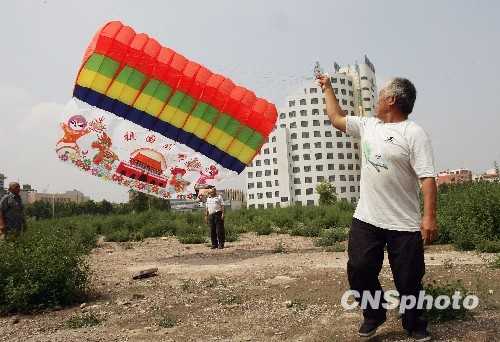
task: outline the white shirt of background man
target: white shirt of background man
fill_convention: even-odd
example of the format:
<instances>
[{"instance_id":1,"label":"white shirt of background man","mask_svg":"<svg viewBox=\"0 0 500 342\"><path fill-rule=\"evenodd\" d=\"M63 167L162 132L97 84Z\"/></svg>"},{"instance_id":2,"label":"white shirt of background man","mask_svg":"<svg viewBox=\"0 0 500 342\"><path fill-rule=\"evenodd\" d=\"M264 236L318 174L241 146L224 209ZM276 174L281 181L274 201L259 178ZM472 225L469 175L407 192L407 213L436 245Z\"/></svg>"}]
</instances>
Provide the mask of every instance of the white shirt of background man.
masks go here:
<instances>
[{"instance_id":1,"label":"white shirt of background man","mask_svg":"<svg viewBox=\"0 0 500 342\"><path fill-rule=\"evenodd\" d=\"M218 195L214 197L207 197L206 202L206 207L208 211L208 214L212 214L223 210L223 206L224 204L223 199L221 195Z\"/></svg>"}]
</instances>

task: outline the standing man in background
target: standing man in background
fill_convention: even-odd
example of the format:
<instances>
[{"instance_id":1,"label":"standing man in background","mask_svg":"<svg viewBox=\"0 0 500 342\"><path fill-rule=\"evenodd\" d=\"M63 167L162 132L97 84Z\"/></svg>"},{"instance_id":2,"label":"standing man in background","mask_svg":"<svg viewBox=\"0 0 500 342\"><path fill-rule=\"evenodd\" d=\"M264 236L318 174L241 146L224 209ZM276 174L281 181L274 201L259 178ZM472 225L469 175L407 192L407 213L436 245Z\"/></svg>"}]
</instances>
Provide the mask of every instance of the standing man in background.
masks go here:
<instances>
[{"instance_id":1,"label":"standing man in background","mask_svg":"<svg viewBox=\"0 0 500 342\"><path fill-rule=\"evenodd\" d=\"M211 237L212 249L223 249L225 241L224 218L224 201L221 195L217 195L215 187L210 191L206 200L206 206L205 219L208 224L210 228Z\"/></svg>"},{"instance_id":2,"label":"standing man in background","mask_svg":"<svg viewBox=\"0 0 500 342\"><path fill-rule=\"evenodd\" d=\"M20 194L20 185L15 182L9 184L8 193L0 199L0 233L3 233L7 239L16 238L26 229L26 222L24 212L24 207L21 200Z\"/></svg>"},{"instance_id":3,"label":"standing man in background","mask_svg":"<svg viewBox=\"0 0 500 342\"><path fill-rule=\"evenodd\" d=\"M376 117L367 117L345 116L335 96L329 77L325 75L319 75L318 80L324 92L327 113L334 127L356 138L360 138L363 153L360 188L360 198L353 219L348 242L348 259L347 271L351 290L357 291L360 295L359 301L366 295L379 295L383 298L382 288L378 278L384 260L384 247L387 247L388 256L395 284L400 297L415 296L416 300L423 290L422 281L425 270L423 244L432 242L437 237L435 170L431 142L424 130L412 121L408 120L408 115L412 112L416 96L416 89L408 79L394 78L380 91L376 111ZM402 317L402 326L415 341L428 341L432 338L427 330L427 323L422 316L423 311L414 307L405 310ZM364 337L372 336L386 320L386 309L382 306L383 300L373 306L370 302L363 312L364 320L359 329L359 336ZM421 217L419 198L419 181L423 195L424 209Z\"/></svg>"}]
</instances>

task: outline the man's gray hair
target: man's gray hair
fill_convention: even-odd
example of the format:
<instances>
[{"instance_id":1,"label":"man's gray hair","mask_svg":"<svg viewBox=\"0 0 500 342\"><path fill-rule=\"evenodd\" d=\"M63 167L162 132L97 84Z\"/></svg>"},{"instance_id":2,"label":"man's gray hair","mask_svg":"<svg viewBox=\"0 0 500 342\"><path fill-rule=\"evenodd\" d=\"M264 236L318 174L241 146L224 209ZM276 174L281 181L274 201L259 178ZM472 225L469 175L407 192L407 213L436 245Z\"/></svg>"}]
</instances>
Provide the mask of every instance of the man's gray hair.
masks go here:
<instances>
[{"instance_id":1,"label":"man's gray hair","mask_svg":"<svg viewBox=\"0 0 500 342\"><path fill-rule=\"evenodd\" d=\"M415 87L411 81L407 79L403 78L393 78L388 84L385 89L388 96L395 96L395 104L401 112L407 115L412 112L417 92Z\"/></svg>"},{"instance_id":2,"label":"man's gray hair","mask_svg":"<svg viewBox=\"0 0 500 342\"><path fill-rule=\"evenodd\" d=\"M20 186L21 185L17 182L10 182L9 185L9 190L11 190L15 189L15 188Z\"/></svg>"}]
</instances>

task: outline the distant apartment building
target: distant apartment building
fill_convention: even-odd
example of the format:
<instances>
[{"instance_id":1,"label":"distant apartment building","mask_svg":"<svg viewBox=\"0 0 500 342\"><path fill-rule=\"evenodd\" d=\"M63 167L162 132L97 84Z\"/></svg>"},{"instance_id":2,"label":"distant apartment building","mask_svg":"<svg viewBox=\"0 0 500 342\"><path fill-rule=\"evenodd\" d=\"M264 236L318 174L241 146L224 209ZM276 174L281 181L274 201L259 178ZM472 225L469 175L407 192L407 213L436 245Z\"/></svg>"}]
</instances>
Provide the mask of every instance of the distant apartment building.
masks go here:
<instances>
[{"instance_id":1,"label":"distant apartment building","mask_svg":"<svg viewBox=\"0 0 500 342\"><path fill-rule=\"evenodd\" d=\"M439 172L436 178L437 187L443 184L456 184L460 183L471 182L473 179L472 171L467 169L457 169L453 170L448 170Z\"/></svg>"},{"instance_id":2,"label":"distant apartment building","mask_svg":"<svg viewBox=\"0 0 500 342\"><path fill-rule=\"evenodd\" d=\"M39 201L47 202L52 203L52 202L59 203L82 203L90 200L90 198L86 196L81 192L77 190L73 190L62 193L39 193L33 190L26 193L26 199L25 203L30 204Z\"/></svg>"},{"instance_id":3,"label":"distant apartment building","mask_svg":"<svg viewBox=\"0 0 500 342\"><path fill-rule=\"evenodd\" d=\"M490 169L485 171L483 174L475 175L473 176L474 181L483 181L496 182L500 182L500 179L498 171L494 168L495 169Z\"/></svg>"},{"instance_id":4,"label":"distant apartment building","mask_svg":"<svg viewBox=\"0 0 500 342\"><path fill-rule=\"evenodd\" d=\"M315 189L319 182L329 182L334 184L338 198L355 203L359 198L359 190L361 159L360 142L333 127L326 113L325 100L321 89L314 80L310 79L292 95L288 96L284 107L280 109L276 129L270 134L268 142L262 147L260 153L246 169L246 198L248 207L269 208L295 204L308 205L318 204L320 198ZM341 67L335 63L332 72L329 73L334 91L341 107L348 116L373 116L377 92L374 66L365 55L364 63Z\"/></svg>"}]
</instances>

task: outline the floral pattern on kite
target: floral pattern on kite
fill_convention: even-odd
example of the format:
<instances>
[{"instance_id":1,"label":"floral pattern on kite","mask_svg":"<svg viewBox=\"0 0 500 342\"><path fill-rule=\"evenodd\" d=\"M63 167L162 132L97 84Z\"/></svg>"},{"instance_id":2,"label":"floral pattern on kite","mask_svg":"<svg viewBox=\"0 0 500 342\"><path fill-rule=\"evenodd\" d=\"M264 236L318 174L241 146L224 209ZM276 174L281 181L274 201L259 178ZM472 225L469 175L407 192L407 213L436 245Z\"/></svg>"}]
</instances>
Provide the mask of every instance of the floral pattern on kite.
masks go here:
<instances>
[{"instance_id":1,"label":"floral pattern on kite","mask_svg":"<svg viewBox=\"0 0 500 342\"><path fill-rule=\"evenodd\" d=\"M70 114L68 120L60 124L62 137L56 143L56 152L60 160L73 165L86 173L128 188L163 198L194 199L197 187L203 187L209 185L214 185L221 180L221 176L229 176L220 167L204 156L180 145L162 136L157 136L149 130L145 130L141 127L121 127L113 117L107 118L107 114L101 111L91 111L87 117L81 114Z\"/></svg>"}]
</instances>

